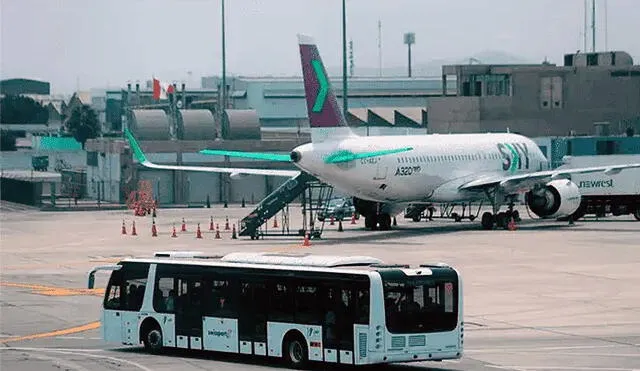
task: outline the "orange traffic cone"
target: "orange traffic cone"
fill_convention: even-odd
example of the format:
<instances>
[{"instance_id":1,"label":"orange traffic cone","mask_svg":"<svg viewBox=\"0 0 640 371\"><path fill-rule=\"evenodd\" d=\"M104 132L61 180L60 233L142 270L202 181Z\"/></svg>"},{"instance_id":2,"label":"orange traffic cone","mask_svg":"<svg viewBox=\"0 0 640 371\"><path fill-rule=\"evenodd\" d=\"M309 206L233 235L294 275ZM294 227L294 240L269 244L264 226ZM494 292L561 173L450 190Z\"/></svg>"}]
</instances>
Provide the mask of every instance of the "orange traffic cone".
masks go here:
<instances>
[{"instance_id":1,"label":"orange traffic cone","mask_svg":"<svg viewBox=\"0 0 640 371\"><path fill-rule=\"evenodd\" d=\"M217 224L216 228L215 239L219 239L221 238L220 233L219 227Z\"/></svg>"},{"instance_id":2,"label":"orange traffic cone","mask_svg":"<svg viewBox=\"0 0 640 371\"><path fill-rule=\"evenodd\" d=\"M304 247L308 247L311 246L310 239L310 233L307 231L305 234L305 235L302 246Z\"/></svg>"},{"instance_id":3,"label":"orange traffic cone","mask_svg":"<svg viewBox=\"0 0 640 371\"><path fill-rule=\"evenodd\" d=\"M135 224L135 220L134 219L132 226L132 231L131 235L133 236L137 236L137 233Z\"/></svg>"},{"instance_id":4,"label":"orange traffic cone","mask_svg":"<svg viewBox=\"0 0 640 371\"><path fill-rule=\"evenodd\" d=\"M174 224L173 226L173 231L171 237L174 238L178 237L176 233L176 228Z\"/></svg>"},{"instance_id":5,"label":"orange traffic cone","mask_svg":"<svg viewBox=\"0 0 640 371\"><path fill-rule=\"evenodd\" d=\"M230 230L229 220L227 216L226 218L225 226L225 230Z\"/></svg>"},{"instance_id":6,"label":"orange traffic cone","mask_svg":"<svg viewBox=\"0 0 640 371\"><path fill-rule=\"evenodd\" d=\"M155 222L155 218L152 222L152 226L151 230L152 234L152 237L157 237L157 228Z\"/></svg>"},{"instance_id":7,"label":"orange traffic cone","mask_svg":"<svg viewBox=\"0 0 640 371\"><path fill-rule=\"evenodd\" d=\"M235 224L233 224L232 235L232 239L237 239L236 230Z\"/></svg>"},{"instance_id":8,"label":"orange traffic cone","mask_svg":"<svg viewBox=\"0 0 640 371\"><path fill-rule=\"evenodd\" d=\"M278 228L277 216L274 216L274 220L272 228Z\"/></svg>"},{"instance_id":9,"label":"orange traffic cone","mask_svg":"<svg viewBox=\"0 0 640 371\"><path fill-rule=\"evenodd\" d=\"M209 230L214 230L214 227L213 218L211 215L210 219Z\"/></svg>"},{"instance_id":10,"label":"orange traffic cone","mask_svg":"<svg viewBox=\"0 0 640 371\"><path fill-rule=\"evenodd\" d=\"M123 220L121 229L121 233L122 235L126 235L127 234L126 230L125 221Z\"/></svg>"},{"instance_id":11,"label":"orange traffic cone","mask_svg":"<svg viewBox=\"0 0 640 371\"><path fill-rule=\"evenodd\" d=\"M202 235L200 227L200 223L197 224L197 229L196 238L201 239L203 238Z\"/></svg>"},{"instance_id":12,"label":"orange traffic cone","mask_svg":"<svg viewBox=\"0 0 640 371\"><path fill-rule=\"evenodd\" d=\"M182 218L182 222L181 231L184 232L186 231L186 224L184 218Z\"/></svg>"},{"instance_id":13,"label":"orange traffic cone","mask_svg":"<svg viewBox=\"0 0 640 371\"><path fill-rule=\"evenodd\" d=\"M352 215L351 222L351 224L356 224L356 216L354 212Z\"/></svg>"}]
</instances>

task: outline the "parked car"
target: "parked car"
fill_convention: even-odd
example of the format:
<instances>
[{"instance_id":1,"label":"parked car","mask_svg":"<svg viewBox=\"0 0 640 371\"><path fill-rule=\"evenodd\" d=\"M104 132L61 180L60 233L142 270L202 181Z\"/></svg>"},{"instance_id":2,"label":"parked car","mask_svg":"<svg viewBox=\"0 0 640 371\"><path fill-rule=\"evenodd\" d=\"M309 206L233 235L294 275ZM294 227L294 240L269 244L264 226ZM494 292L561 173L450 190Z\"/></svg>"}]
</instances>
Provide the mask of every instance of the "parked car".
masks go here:
<instances>
[{"instance_id":1,"label":"parked car","mask_svg":"<svg viewBox=\"0 0 640 371\"><path fill-rule=\"evenodd\" d=\"M317 216L319 221L324 221L325 219L329 219L333 216L335 220L343 220L346 218L350 218L355 212L356 216L356 219L359 219L359 215L357 214L354 206L352 202L351 198L337 198L329 201L326 207L321 206L318 212Z\"/></svg>"}]
</instances>

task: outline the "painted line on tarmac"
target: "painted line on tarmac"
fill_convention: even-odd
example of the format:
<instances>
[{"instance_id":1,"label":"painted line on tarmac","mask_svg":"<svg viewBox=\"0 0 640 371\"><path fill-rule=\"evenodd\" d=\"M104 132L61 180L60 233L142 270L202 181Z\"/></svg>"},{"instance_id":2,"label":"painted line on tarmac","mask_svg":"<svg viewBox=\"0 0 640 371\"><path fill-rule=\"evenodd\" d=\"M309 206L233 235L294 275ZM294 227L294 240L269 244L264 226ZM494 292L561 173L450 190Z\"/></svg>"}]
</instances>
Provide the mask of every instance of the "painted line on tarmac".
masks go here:
<instances>
[{"instance_id":1,"label":"painted line on tarmac","mask_svg":"<svg viewBox=\"0 0 640 371\"><path fill-rule=\"evenodd\" d=\"M37 348L19 347L7 347L3 348L0 348L0 350L9 350L24 351L41 352L71 355L86 357L91 358L106 359L117 362L125 363L131 365L144 371L152 371L152 369L146 367L136 362L130 361L122 358L118 358L114 357L95 354L88 354L90 353L101 352L104 350L70 349Z\"/></svg>"},{"instance_id":2,"label":"painted line on tarmac","mask_svg":"<svg viewBox=\"0 0 640 371\"><path fill-rule=\"evenodd\" d=\"M465 349L465 353L498 353L507 351L514 352L533 352L542 351L565 350L595 349L614 348L618 348L624 346L619 344L614 345L598 345L570 346L544 347L527 348L520 346L487 348L473 349Z\"/></svg>"},{"instance_id":3,"label":"painted line on tarmac","mask_svg":"<svg viewBox=\"0 0 640 371\"><path fill-rule=\"evenodd\" d=\"M593 356L602 357L612 357L635 358L640 358L640 353L575 353L564 352L560 353L553 353L553 355L561 355L561 356L565 355L569 356L584 355L591 357Z\"/></svg>"},{"instance_id":4,"label":"painted line on tarmac","mask_svg":"<svg viewBox=\"0 0 640 371\"><path fill-rule=\"evenodd\" d=\"M583 367L561 366L531 366L509 365L486 365L489 367L498 369L513 370L523 371L536 370L555 370L559 371L563 370L574 371L572 370L587 371L640 371L640 369L636 368L604 367Z\"/></svg>"},{"instance_id":5,"label":"painted line on tarmac","mask_svg":"<svg viewBox=\"0 0 640 371\"><path fill-rule=\"evenodd\" d=\"M5 338L1 340L2 343L17 342L36 339L61 336L72 334L86 331L96 329L100 327L100 322L96 321L87 324L66 329L57 330L49 332L30 335L24 336L20 336L9 338Z\"/></svg>"},{"instance_id":6,"label":"painted line on tarmac","mask_svg":"<svg viewBox=\"0 0 640 371\"><path fill-rule=\"evenodd\" d=\"M9 287L31 289L32 293L49 296L74 296L83 295L104 296L104 288L85 289L75 288L70 288L56 287L40 285L21 283L16 283L1 281L0 286Z\"/></svg>"},{"instance_id":7,"label":"painted line on tarmac","mask_svg":"<svg viewBox=\"0 0 640 371\"><path fill-rule=\"evenodd\" d=\"M18 265L3 267L3 270L15 270L47 268L60 268L68 266L80 265L94 263L116 263L123 259L121 258L103 258L101 259L93 259L78 261L72 261L56 263L27 264L23 265Z\"/></svg>"}]
</instances>

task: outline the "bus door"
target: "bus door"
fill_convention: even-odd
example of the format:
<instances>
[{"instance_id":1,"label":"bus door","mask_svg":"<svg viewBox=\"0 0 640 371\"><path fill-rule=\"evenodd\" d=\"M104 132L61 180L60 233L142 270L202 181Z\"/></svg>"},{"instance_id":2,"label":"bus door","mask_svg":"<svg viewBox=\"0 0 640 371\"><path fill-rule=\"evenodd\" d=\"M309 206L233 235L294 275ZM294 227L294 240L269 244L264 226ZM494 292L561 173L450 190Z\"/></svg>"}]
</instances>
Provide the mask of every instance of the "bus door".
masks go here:
<instances>
[{"instance_id":1,"label":"bus door","mask_svg":"<svg viewBox=\"0 0 640 371\"><path fill-rule=\"evenodd\" d=\"M201 349L202 345L204 305L203 304L203 290L202 279L197 276L183 276L175 278L175 319L176 347L183 348Z\"/></svg>"},{"instance_id":2,"label":"bus door","mask_svg":"<svg viewBox=\"0 0 640 371\"><path fill-rule=\"evenodd\" d=\"M204 348L208 350L238 353L238 336L237 299L234 294L235 290L235 283L227 277L220 275L209 276L205 285L206 291L205 299L206 303L206 313L203 320L204 324Z\"/></svg>"},{"instance_id":3,"label":"bus door","mask_svg":"<svg viewBox=\"0 0 640 371\"><path fill-rule=\"evenodd\" d=\"M336 306L336 342L339 353L339 363L350 364L354 364L354 349L355 325L364 324L368 324L369 320L369 292L368 287L358 284L343 284L338 290L339 294Z\"/></svg>"},{"instance_id":4,"label":"bus door","mask_svg":"<svg viewBox=\"0 0 640 371\"><path fill-rule=\"evenodd\" d=\"M268 305L267 289L264 280L259 279L251 280L243 279L239 281L238 314L238 332L240 344L240 352L250 354L263 355L267 355L267 317Z\"/></svg>"}]
</instances>

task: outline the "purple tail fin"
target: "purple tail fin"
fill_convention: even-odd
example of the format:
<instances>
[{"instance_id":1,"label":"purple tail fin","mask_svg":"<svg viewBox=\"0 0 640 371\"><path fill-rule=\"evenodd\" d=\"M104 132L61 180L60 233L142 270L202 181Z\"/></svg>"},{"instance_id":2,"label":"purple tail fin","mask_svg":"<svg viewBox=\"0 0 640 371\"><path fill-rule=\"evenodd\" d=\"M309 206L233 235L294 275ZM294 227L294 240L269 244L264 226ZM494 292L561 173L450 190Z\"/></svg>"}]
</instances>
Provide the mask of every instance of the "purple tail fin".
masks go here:
<instances>
[{"instance_id":1,"label":"purple tail fin","mask_svg":"<svg viewBox=\"0 0 640 371\"><path fill-rule=\"evenodd\" d=\"M305 35L298 35L303 76L306 100L308 115L312 132L314 128L323 128L348 127L336 98L317 47L313 38Z\"/></svg>"}]
</instances>

